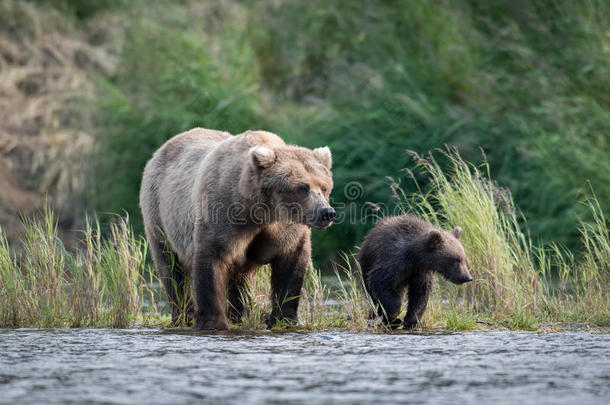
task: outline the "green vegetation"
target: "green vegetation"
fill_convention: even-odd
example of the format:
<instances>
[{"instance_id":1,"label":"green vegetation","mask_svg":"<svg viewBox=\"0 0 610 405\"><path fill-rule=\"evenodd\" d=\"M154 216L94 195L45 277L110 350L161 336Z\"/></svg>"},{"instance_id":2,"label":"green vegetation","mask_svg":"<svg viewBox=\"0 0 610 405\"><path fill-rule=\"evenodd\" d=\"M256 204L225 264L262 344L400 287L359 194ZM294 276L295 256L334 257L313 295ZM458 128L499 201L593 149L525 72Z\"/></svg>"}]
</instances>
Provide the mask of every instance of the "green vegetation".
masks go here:
<instances>
[{"instance_id":1,"label":"green vegetation","mask_svg":"<svg viewBox=\"0 0 610 405\"><path fill-rule=\"evenodd\" d=\"M143 164L162 143L175 134L199 125L238 133L255 127L276 132L290 142L310 147L329 145L334 154L334 204L354 204L358 213L369 202L420 215L443 227L461 226L475 282L457 288L440 279L423 323L424 328L463 330L486 325L529 330L550 322L587 322L609 326L610 240L606 214L610 209L610 5L607 1L469 0L362 2L333 1L231 0L216 2L154 0L36 1L0 0L0 133L8 135L0 161L0 326L122 326L168 322L156 279L147 264L137 197ZM314 233L314 265L326 274L336 266L338 286L326 287L318 270L309 271L300 309L304 329L340 327L356 331L385 331L379 324L367 318L371 307L352 256L337 253L353 251L373 223L370 216ZM254 293L243 329L261 329L268 310L269 269L264 267L251 281ZM39 220L23 219L22 243L11 244L20 230L15 211L33 213L47 194L55 210ZM66 230L85 227L79 244L69 240ZM348 194L345 187L355 180L364 187L363 193ZM101 224L82 222L87 211L100 215ZM447 144L436 160L426 154ZM116 215L127 213L134 230ZM479 161L482 149L485 162L478 167L466 162Z\"/></svg>"},{"instance_id":2,"label":"green vegetation","mask_svg":"<svg viewBox=\"0 0 610 405\"><path fill-rule=\"evenodd\" d=\"M513 317L508 320L507 323L508 328L512 330L527 330L531 331L536 330L536 321L533 315L526 311L519 311L513 315Z\"/></svg>"},{"instance_id":3,"label":"green vegetation","mask_svg":"<svg viewBox=\"0 0 610 405\"><path fill-rule=\"evenodd\" d=\"M541 2L537 0L388 1L381 4L339 1L233 0L218 2L153 0L35 1L0 0L0 35L13 45L0 48L2 83L11 84L7 106L14 106L6 133L13 134L13 126L43 134L45 150L32 152L39 168L27 183L29 191L48 192L65 211L96 211L103 220L127 211L137 234L143 231L137 201L142 168L154 150L172 135L198 125L237 133L253 127L275 131L290 142L310 146L330 145L334 155L334 203L354 203L361 208L367 201L394 206L385 176L395 177L409 163L405 148L424 153L447 144L459 147L466 161L476 160L482 147L498 184L509 189L528 220L533 241L557 242L579 256L578 220L593 221L588 207L576 203L590 180L602 210L610 213L610 136L610 4L603 0ZM373 222L366 219L355 224L337 224L327 231L314 233L314 265L328 272L339 251L347 251L360 241ZM365 186L362 195L346 195L344 188L354 180ZM22 110L37 111L38 118L17 123L14 119ZM22 106L15 93L33 102ZM17 156L10 163L24 161Z\"/></svg>"},{"instance_id":4,"label":"green vegetation","mask_svg":"<svg viewBox=\"0 0 610 405\"><path fill-rule=\"evenodd\" d=\"M89 225L83 233L83 248L75 254L68 253L57 234L57 225L51 212L47 210L40 221L24 219L23 254L16 259L10 252L5 238L0 228L0 327L59 327L63 326L128 327L137 319L143 320L144 299L148 299L148 307L154 308L153 294L141 277L146 253L146 245L134 236L126 220L120 219L111 225L108 238L103 240L97 223L93 226Z\"/></svg>"},{"instance_id":5,"label":"green vegetation","mask_svg":"<svg viewBox=\"0 0 610 405\"><path fill-rule=\"evenodd\" d=\"M500 188L486 176L490 167L486 163L478 168L466 162L453 150L448 150L441 155L448 161L449 171L444 171L431 156L425 159L415 154L416 164L414 169L424 174L430 182L428 191L402 195L401 206L403 210L423 217L440 226L451 228L459 224L464 230L461 240L468 255L468 264L475 281L461 288L441 280L432 301L434 307L448 300L457 310L484 317L494 322L507 322L510 328L529 329L534 327L535 321L571 321L580 320L593 321L596 316L607 317L610 312L609 286L610 282L610 268L608 258L610 236L604 215L593 196L586 201L596 222L580 224L582 247L580 259L576 263L570 253L554 244L546 248L534 243L526 232L525 219L518 213L509 190ZM431 308L430 313L447 312L445 308ZM554 276L553 269L558 269L558 277ZM413 172L409 171L410 178L415 179ZM396 192L400 193L398 186L394 185Z\"/></svg>"},{"instance_id":6,"label":"green vegetation","mask_svg":"<svg viewBox=\"0 0 610 405\"><path fill-rule=\"evenodd\" d=\"M445 328L450 331L471 330L476 329L478 326L476 319L469 312L458 313L454 308L448 312L447 317Z\"/></svg>"},{"instance_id":7,"label":"green vegetation","mask_svg":"<svg viewBox=\"0 0 610 405\"><path fill-rule=\"evenodd\" d=\"M469 330L488 325L516 330L535 330L540 323L584 322L610 327L610 233L603 213L593 194L586 202L596 221L581 224L582 250L580 259L576 262L571 254L556 245L546 248L535 245L524 232L510 193L497 187L485 174L488 168L486 164L476 167L462 160L455 150L448 150L441 155L448 160L449 171L444 171L432 157L423 158L417 155L414 170L429 181L429 192L404 193L396 183L392 185L403 210L422 216L443 227L450 228L459 223L464 230L462 240L468 256L468 265L475 281L458 287L440 278L423 321L423 329ZM72 254L67 252L58 237L52 213L48 210L41 221L25 220L24 253L15 260L4 238L0 237L0 326L90 326L169 325L169 318L160 311L158 281L144 265L145 242L135 237L126 220L115 220L106 239L102 239L99 225L88 226L84 233L82 249ZM298 326L279 324L273 330L346 328L353 331L387 332L377 320L370 320L371 302L363 287L361 276L351 255L344 255L343 262L336 268L337 285L331 288L323 282L320 270L309 269L302 293ZM244 330L260 330L265 328L265 318L270 312L270 269L266 265L250 278L251 296L246 302L247 314L242 324L232 327ZM413 170L408 172L408 177L417 183Z\"/></svg>"},{"instance_id":8,"label":"green vegetation","mask_svg":"<svg viewBox=\"0 0 610 405\"><path fill-rule=\"evenodd\" d=\"M96 17L124 21L117 30L109 30L108 39L122 43L115 75L100 78L97 114L100 150L97 158L95 208L104 212L129 212L138 233L141 229L136 195L144 163L164 140L195 125L238 132L251 128L262 128L276 132L291 142L311 147L328 144L334 155L335 190L331 196L336 203L355 203L360 207L367 201L393 205L385 176L396 176L408 163L405 148L423 153L446 144L457 145L467 160L476 160L482 147L498 183L509 188L528 220L534 240L559 243L578 252L578 218L592 219L587 208L575 203L588 179L598 191L598 201L606 212L610 211L609 181L610 85L609 3L600 0L543 2L524 0L509 4L503 1L394 1L381 4L334 1L229 1L204 6L195 1L175 2L155 0L114 7L111 1ZM315 264L327 271L338 250L347 251L361 240L372 221L338 225L314 235ZM364 185L364 193L355 198L345 195L344 186L355 180Z\"/></svg>"}]
</instances>

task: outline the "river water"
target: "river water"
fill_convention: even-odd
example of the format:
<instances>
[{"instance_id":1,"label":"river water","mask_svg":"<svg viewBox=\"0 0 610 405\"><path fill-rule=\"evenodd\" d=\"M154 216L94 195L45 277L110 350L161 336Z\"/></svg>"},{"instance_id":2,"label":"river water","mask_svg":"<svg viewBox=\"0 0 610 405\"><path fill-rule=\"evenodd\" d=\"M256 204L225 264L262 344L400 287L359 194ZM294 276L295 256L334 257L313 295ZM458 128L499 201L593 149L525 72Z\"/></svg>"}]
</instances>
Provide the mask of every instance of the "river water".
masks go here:
<instances>
[{"instance_id":1,"label":"river water","mask_svg":"<svg viewBox=\"0 0 610 405\"><path fill-rule=\"evenodd\" d=\"M102 329L0 330L0 403L109 403L178 404L198 402L217 404L277 403L308 404L337 403L398 403L439 404L471 403L512 404L610 404L610 335L580 332L541 334L533 332L464 332L449 334L357 334L345 332L222 334L199 334L189 331L171 331L146 329L114 330Z\"/></svg>"}]
</instances>

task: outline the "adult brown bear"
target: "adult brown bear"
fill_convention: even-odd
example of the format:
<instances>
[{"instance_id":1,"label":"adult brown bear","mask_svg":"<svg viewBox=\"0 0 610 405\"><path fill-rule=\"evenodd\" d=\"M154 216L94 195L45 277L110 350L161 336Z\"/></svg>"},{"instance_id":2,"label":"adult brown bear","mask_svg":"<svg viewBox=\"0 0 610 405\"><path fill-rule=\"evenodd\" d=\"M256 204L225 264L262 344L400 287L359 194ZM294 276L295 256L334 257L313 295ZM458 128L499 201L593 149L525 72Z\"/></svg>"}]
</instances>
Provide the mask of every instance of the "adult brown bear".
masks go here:
<instances>
[{"instance_id":1,"label":"adult brown bear","mask_svg":"<svg viewBox=\"0 0 610 405\"><path fill-rule=\"evenodd\" d=\"M195 327L199 329L228 329L225 305L225 292L229 303L229 315L237 322L242 316L248 274L264 264L271 264L272 312L267 325L272 326L279 317L296 321L300 290L311 257L310 227L320 229L328 227L336 214L327 201L332 188L331 153L327 146L313 150L285 144L277 135L263 131L250 131L234 136L226 132L196 128L171 138L154 154L144 171L140 193L140 201L146 233L154 263L162 279L172 307L172 320L177 323L180 315L179 298L188 295L186 277L192 277Z\"/></svg>"}]
</instances>

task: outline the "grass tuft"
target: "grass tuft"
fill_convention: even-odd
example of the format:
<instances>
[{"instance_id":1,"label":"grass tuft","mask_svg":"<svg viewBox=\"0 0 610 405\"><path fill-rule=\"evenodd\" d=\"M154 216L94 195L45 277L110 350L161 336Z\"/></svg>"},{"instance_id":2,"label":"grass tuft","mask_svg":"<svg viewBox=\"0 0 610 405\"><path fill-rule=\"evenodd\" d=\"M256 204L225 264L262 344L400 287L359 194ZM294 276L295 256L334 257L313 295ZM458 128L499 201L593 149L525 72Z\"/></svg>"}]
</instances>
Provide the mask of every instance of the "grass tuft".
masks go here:
<instances>
[{"instance_id":1,"label":"grass tuft","mask_svg":"<svg viewBox=\"0 0 610 405\"><path fill-rule=\"evenodd\" d=\"M526 221L515 206L511 193L490 180L488 163L476 166L464 161L455 149L440 150L442 158L448 161L449 170L443 170L432 155L425 158L413 153L416 163L414 170L407 173L416 185L416 193L405 194L396 183L392 185L399 197L402 210L423 217L437 225L449 229L459 225L464 230L461 240L468 255L468 266L475 280L467 285L459 287L441 279L432 299L429 311L435 321L442 312L455 311L461 316L480 315L495 323L506 323L512 328L531 330L538 321L565 322L591 322L595 319L604 319L610 311L608 292L610 268L610 241L606 219L594 193L585 202L591 212L592 222L580 222L582 252L578 262L566 249L554 244L545 247L534 243L528 234ZM429 181L426 191L416 180L422 176Z\"/></svg>"},{"instance_id":2,"label":"grass tuft","mask_svg":"<svg viewBox=\"0 0 610 405\"><path fill-rule=\"evenodd\" d=\"M459 312L453 309L448 313L445 327L446 329L452 331L470 330L477 329L478 325L476 319L473 315L468 312Z\"/></svg>"},{"instance_id":3,"label":"grass tuft","mask_svg":"<svg viewBox=\"0 0 610 405\"><path fill-rule=\"evenodd\" d=\"M108 238L102 239L99 224L89 222L83 234L83 248L73 253L67 251L57 234L57 224L53 214L47 207L40 220L23 218L24 231L22 240L23 254L16 258L12 253L0 228L0 327L84 327L88 326L125 328L142 319L145 297L151 294L142 275L146 256L146 244L131 232L127 218L117 218L110 226Z\"/></svg>"},{"instance_id":4,"label":"grass tuft","mask_svg":"<svg viewBox=\"0 0 610 405\"><path fill-rule=\"evenodd\" d=\"M537 330L536 320L533 314L529 312L525 311L519 311L510 318L507 323L508 328L512 330L521 330L532 331Z\"/></svg>"}]
</instances>

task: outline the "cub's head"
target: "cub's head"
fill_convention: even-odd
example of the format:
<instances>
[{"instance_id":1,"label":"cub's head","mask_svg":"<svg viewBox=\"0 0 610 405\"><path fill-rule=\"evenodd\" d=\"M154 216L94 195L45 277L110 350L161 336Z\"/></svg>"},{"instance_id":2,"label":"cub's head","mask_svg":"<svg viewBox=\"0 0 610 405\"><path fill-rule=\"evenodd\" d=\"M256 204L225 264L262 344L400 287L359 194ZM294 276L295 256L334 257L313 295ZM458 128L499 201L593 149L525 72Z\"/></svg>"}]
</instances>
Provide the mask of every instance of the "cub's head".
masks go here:
<instances>
[{"instance_id":1,"label":"cub's head","mask_svg":"<svg viewBox=\"0 0 610 405\"><path fill-rule=\"evenodd\" d=\"M426 256L426 263L433 269L450 281L456 284L460 284L474 280L466 265L466 255L463 247L458 239L463 231L460 227L456 227L452 232L442 231L433 229L423 236L424 249Z\"/></svg>"},{"instance_id":2,"label":"cub's head","mask_svg":"<svg viewBox=\"0 0 610 405\"><path fill-rule=\"evenodd\" d=\"M332 163L331 153L329 147L323 147L312 150L305 148L293 146L255 146L248 151L247 173L248 185L241 185L242 189L246 188L251 195L260 195L259 201L263 201L271 218L276 221L302 223L317 229L322 229L330 226L335 217L335 210L330 206L328 201L333 185L331 169Z\"/></svg>"}]
</instances>

